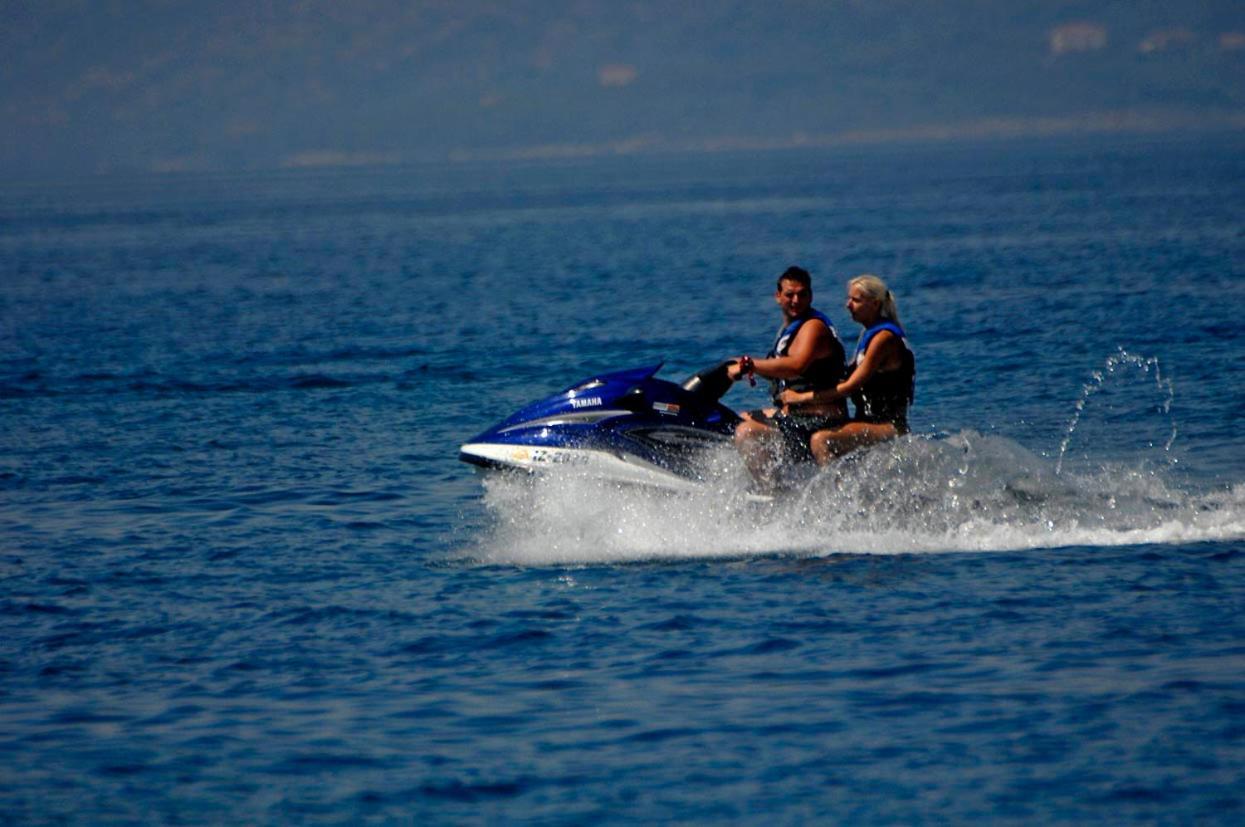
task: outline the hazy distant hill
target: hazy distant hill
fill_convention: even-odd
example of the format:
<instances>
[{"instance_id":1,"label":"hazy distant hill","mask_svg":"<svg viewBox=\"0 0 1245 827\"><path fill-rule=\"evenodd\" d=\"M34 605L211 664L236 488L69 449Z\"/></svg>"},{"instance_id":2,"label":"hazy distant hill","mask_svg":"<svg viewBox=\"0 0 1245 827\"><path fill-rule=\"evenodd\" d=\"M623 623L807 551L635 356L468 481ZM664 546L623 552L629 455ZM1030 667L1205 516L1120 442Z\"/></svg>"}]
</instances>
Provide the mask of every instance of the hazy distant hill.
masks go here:
<instances>
[{"instance_id":1,"label":"hazy distant hill","mask_svg":"<svg viewBox=\"0 0 1245 827\"><path fill-rule=\"evenodd\" d=\"M898 138L1123 129L1245 128L1245 4L1239 0L1096 2L1061 0L841 0L837 2L667 2L608 0L484 2L335 2L331 0L208 3L161 0L89 2L9 0L3 4L0 166L9 175L116 169L195 169L399 161L453 157L536 155L886 140Z\"/></svg>"}]
</instances>

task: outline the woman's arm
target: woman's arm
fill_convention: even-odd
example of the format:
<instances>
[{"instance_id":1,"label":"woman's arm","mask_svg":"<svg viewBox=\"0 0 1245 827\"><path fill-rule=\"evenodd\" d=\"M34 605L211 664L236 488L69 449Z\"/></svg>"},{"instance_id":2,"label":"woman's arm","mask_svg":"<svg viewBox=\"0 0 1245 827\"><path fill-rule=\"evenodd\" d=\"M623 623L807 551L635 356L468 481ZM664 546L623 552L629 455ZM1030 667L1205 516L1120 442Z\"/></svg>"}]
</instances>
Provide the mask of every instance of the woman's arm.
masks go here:
<instances>
[{"instance_id":1,"label":"woman's arm","mask_svg":"<svg viewBox=\"0 0 1245 827\"><path fill-rule=\"evenodd\" d=\"M836 385L835 392L838 397L848 397L869 379L883 363L890 360L896 348L902 346L898 339L890 330L881 330L874 335L864 355L850 376L843 382Z\"/></svg>"}]
</instances>

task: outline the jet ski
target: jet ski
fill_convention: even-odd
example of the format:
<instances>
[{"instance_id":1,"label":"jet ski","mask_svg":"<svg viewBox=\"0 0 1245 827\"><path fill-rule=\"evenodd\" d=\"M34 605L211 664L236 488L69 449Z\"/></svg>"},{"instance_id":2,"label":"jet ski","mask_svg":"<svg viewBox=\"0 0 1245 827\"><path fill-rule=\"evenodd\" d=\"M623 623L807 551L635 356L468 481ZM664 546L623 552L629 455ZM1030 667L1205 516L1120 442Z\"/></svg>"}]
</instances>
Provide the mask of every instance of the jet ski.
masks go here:
<instances>
[{"instance_id":1,"label":"jet ski","mask_svg":"<svg viewBox=\"0 0 1245 827\"><path fill-rule=\"evenodd\" d=\"M482 468L532 472L573 469L591 477L622 483L676 490L692 491L704 483L707 449L728 444L741 417L718 401L734 383L727 375L729 360L696 373L681 384L655 377L663 363L594 376L526 406L461 446L459 459Z\"/></svg>"}]
</instances>

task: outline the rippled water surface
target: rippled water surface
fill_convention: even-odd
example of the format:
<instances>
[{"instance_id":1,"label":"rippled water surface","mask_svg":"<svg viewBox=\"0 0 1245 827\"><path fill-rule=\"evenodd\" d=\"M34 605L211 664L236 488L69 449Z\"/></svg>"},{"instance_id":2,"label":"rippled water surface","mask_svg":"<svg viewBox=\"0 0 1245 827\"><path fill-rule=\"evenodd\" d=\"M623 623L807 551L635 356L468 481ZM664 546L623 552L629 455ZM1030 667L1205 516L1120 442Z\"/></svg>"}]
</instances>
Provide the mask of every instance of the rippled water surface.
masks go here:
<instances>
[{"instance_id":1,"label":"rippled water surface","mask_svg":"<svg viewBox=\"0 0 1245 827\"><path fill-rule=\"evenodd\" d=\"M213 177L116 178L0 189L0 817L11 823L528 822L1134 822L1239 824L1245 815L1245 349L1245 143L1223 138L1195 142L986 146ZM817 304L854 338L840 295L847 276L870 270L890 280L919 359L913 436L841 463L773 506L747 502L738 460L724 451L705 493L674 498L577 479L482 480L456 459L458 444L528 401L597 372L660 361L675 379L728 355L764 350L776 321L771 279L791 262L814 272ZM763 400L745 387L725 399L741 409Z\"/></svg>"}]
</instances>

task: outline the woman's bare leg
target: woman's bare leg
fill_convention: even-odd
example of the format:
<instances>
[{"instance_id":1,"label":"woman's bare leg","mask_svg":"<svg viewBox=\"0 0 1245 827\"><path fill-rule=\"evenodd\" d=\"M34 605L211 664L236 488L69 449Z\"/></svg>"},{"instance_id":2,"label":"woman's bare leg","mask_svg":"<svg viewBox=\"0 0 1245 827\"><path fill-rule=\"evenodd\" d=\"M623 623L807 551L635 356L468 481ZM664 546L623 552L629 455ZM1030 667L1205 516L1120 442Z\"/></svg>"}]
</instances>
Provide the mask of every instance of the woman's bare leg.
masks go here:
<instances>
[{"instance_id":1,"label":"woman's bare leg","mask_svg":"<svg viewBox=\"0 0 1245 827\"><path fill-rule=\"evenodd\" d=\"M861 447L874 444L895 438L899 434L893 424L883 423L850 422L838 428L815 432L810 439L810 450L818 464L824 466L832 459Z\"/></svg>"}]
</instances>

